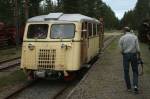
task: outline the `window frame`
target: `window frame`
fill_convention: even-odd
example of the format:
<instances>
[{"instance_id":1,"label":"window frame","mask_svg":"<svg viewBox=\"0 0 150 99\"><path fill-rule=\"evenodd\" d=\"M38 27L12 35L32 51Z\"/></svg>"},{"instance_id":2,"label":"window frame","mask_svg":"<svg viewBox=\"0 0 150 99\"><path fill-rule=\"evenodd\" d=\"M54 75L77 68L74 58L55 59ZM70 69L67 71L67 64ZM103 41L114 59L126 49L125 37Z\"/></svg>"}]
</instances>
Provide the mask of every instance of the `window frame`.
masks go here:
<instances>
[{"instance_id":1,"label":"window frame","mask_svg":"<svg viewBox=\"0 0 150 99\"><path fill-rule=\"evenodd\" d=\"M84 21L86 22L82 22L82 25L81 30L87 29L85 30L87 30L86 33L83 33L83 30L81 33L81 38L88 38L88 22Z\"/></svg>"},{"instance_id":2,"label":"window frame","mask_svg":"<svg viewBox=\"0 0 150 99\"><path fill-rule=\"evenodd\" d=\"M97 35L98 35L102 34L100 32L100 24L97 24Z\"/></svg>"},{"instance_id":3,"label":"window frame","mask_svg":"<svg viewBox=\"0 0 150 99\"><path fill-rule=\"evenodd\" d=\"M97 34L97 29L96 25L98 24L94 23L93 24L93 36L96 36Z\"/></svg>"},{"instance_id":4,"label":"window frame","mask_svg":"<svg viewBox=\"0 0 150 99\"><path fill-rule=\"evenodd\" d=\"M43 24L37 23L39 24L29 24L27 28L26 38L29 39L36 39L34 38L29 38L28 35L29 29L31 25L47 25L48 26L47 29L47 33L45 38L35 38L40 40L47 39L49 32L49 24Z\"/></svg>"},{"instance_id":5,"label":"window frame","mask_svg":"<svg viewBox=\"0 0 150 99\"><path fill-rule=\"evenodd\" d=\"M74 25L74 32L72 38L60 38L63 39L73 39L75 36L76 29L76 25L73 23L53 23L50 28L50 33L49 38L52 39L60 39L58 38L52 38L51 32L52 34L52 29L53 25L70 25L68 24Z\"/></svg>"},{"instance_id":6,"label":"window frame","mask_svg":"<svg viewBox=\"0 0 150 99\"><path fill-rule=\"evenodd\" d=\"M93 35L93 25L92 24L94 23L88 23L88 37L92 37ZM90 25L90 26L89 27L89 25Z\"/></svg>"}]
</instances>

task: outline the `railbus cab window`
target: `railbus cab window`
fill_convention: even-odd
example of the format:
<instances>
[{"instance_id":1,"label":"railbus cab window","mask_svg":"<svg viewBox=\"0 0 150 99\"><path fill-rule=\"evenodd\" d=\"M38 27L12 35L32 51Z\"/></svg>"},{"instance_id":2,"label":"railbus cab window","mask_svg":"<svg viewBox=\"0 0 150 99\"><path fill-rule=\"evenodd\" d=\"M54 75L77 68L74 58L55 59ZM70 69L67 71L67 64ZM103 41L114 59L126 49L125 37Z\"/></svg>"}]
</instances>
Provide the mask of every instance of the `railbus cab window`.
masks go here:
<instances>
[{"instance_id":1,"label":"railbus cab window","mask_svg":"<svg viewBox=\"0 0 150 99\"><path fill-rule=\"evenodd\" d=\"M34 38L39 39L45 39L47 37L48 31L48 24L30 24L28 27L27 38L32 39L36 39Z\"/></svg>"},{"instance_id":2,"label":"railbus cab window","mask_svg":"<svg viewBox=\"0 0 150 99\"><path fill-rule=\"evenodd\" d=\"M59 38L64 39L70 39L74 37L75 33L75 25L73 24L53 24L51 28L51 32L50 37L53 39L61 39Z\"/></svg>"}]
</instances>

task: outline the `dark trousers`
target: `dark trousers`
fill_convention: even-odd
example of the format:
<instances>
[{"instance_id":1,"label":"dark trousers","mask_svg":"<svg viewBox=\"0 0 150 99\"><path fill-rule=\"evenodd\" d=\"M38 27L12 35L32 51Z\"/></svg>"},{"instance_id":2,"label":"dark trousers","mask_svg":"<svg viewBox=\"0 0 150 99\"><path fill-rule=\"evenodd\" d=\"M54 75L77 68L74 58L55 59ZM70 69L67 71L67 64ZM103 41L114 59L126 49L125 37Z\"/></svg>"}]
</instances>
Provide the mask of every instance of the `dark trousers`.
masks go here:
<instances>
[{"instance_id":1,"label":"dark trousers","mask_svg":"<svg viewBox=\"0 0 150 99\"><path fill-rule=\"evenodd\" d=\"M150 50L150 40L148 40L148 47L149 45L148 49Z\"/></svg>"},{"instance_id":2,"label":"dark trousers","mask_svg":"<svg viewBox=\"0 0 150 99\"><path fill-rule=\"evenodd\" d=\"M137 58L137 54L135 53L127 53L123 54L123 61L124 73L124 77L126 84L127 88L130 89L131 87L130 78L129 71L130 63L132 68L133 74L133 86L137 86L138 88L138 67Z\"/></svg>"}]
</instances>

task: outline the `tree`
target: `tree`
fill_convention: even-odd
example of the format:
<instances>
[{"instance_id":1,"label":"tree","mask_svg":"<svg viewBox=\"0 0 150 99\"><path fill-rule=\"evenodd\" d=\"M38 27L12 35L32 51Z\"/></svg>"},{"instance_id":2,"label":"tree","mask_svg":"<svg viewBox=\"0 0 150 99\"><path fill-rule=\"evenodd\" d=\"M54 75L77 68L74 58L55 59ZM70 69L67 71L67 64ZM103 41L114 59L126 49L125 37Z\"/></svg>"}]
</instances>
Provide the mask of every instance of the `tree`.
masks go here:
<instances>
[{"instance_id":1,"label":"tree","mask_svg":"<svg viewBox=\"0 0 150 99\"><path fill-rule=\"evenodd\" d=\"M150 0L138 0L136 5L134 9L125 13L124 16L121 21L121 26L123 26L127 25L133 28L134 29L138 29L138 28L143 20L148 19L150 19Z\"/></svg>"},{"instance_id":2,"label":"tree","mask_svg":"<svg viewBox=\"0 0 150 99\"><path fill-rule=\"evenodd\" d=\"M26 20L26 16L29 16L29 18L33 16L35 16L43 14L47 14L51 12L56 12L73 13L78 13L92 17L99 19L101 17L103 17L105 21L105 24L106 28L110 28L108 29L114 28L117 26L118 22L118 20L115 15L111 8L104 3L103 4L102 0L57 0L57 3L52 2L52 0L18 0L18 10L19 16L21 20L20 21L22 25L22 23L24 24ZM13 10L14 4L13 6L14 0L1 0L0 3L0 20L4 20L8 23L13 23L14 12ZM41 5L41 1L43 1L46 3L43 5ZM28 1L28 4L25 3L25 1ZM27 12L27 8L29 9Z\"/></svg>"},{"instance_id":3,"label":"tree","mask_svg":"<svg viewBox=\"0 0 150 99\"><path fill-rule=\"evenodd\" d=\"M129 10L131 11L125 12L125 13L122 20L120 22L121 27L128 26L132 28L132 29L136 29L135 23L136 24L135 18L135 14L133 10Z\"/></svg>"},{"instance_id":4,"label":"tree","mask_svg":"<svg viewBox=\"0 0 150 99\"><path fill-rule=\"evenodd\" d=\"M79 12L79 8L78 10L80 0L62 0L63 10L64 13L78 13Z\"/></svg>"},{"instance_id":5,"label":"tree","mask_svg":"<svg viewBox=\"0 0 150 99\"><path fill-rule=\"evenodd\" d=\"M29 9L29 17L40 15L39 14L40 2L43 0L29 0L29 6L30 4Z\"/></svg>"},{"instance_id":6,"label":"tree","mask_svg":"<svg viewBox=\"0 0 150 99\"><path fill-rule=\"evenodd\" d=\"M10 24L13 23L13 18L14 12L13 8L14 10L14 5L13 0L0 0L0 21Z\"/></svg>"},{"instance_id":7,"label":"tree","mask_svg":"<svg viewBox=\"0 0 150 99\"><path fill-rule=\"evenodd\" d=\"M140 22L145 19L148 18L150 18L150 0L138 0L138 1L135 8L135 13L136 21Z\"/></svg>"}]
</instances>

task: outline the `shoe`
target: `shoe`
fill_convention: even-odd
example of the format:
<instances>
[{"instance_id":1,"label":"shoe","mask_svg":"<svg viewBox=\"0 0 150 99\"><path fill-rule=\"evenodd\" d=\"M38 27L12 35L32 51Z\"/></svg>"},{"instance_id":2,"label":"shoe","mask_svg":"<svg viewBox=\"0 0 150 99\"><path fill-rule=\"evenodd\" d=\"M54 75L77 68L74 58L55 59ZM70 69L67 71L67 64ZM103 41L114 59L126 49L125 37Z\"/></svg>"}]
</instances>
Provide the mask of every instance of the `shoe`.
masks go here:
<instances>
[{"instance_id":1,"label":"shoe","mask_svg":"<svg viewBox=\"0 0 150 99\"><path fill-rule=\"evenodd\" d=\"M136 85L134 88L134 92L135 94L139 94L139 91Z\"/></svg>"},{"instance_id":2,"label":"shoe","mask_svg":"<svg viewBox=\"0 0 150 99\"><path fill-rule=\"evenodd\" d=\"M130 89L127 89L127 92L132 92L132 91L131 87Z\"/></svg>"}]
</instances>

